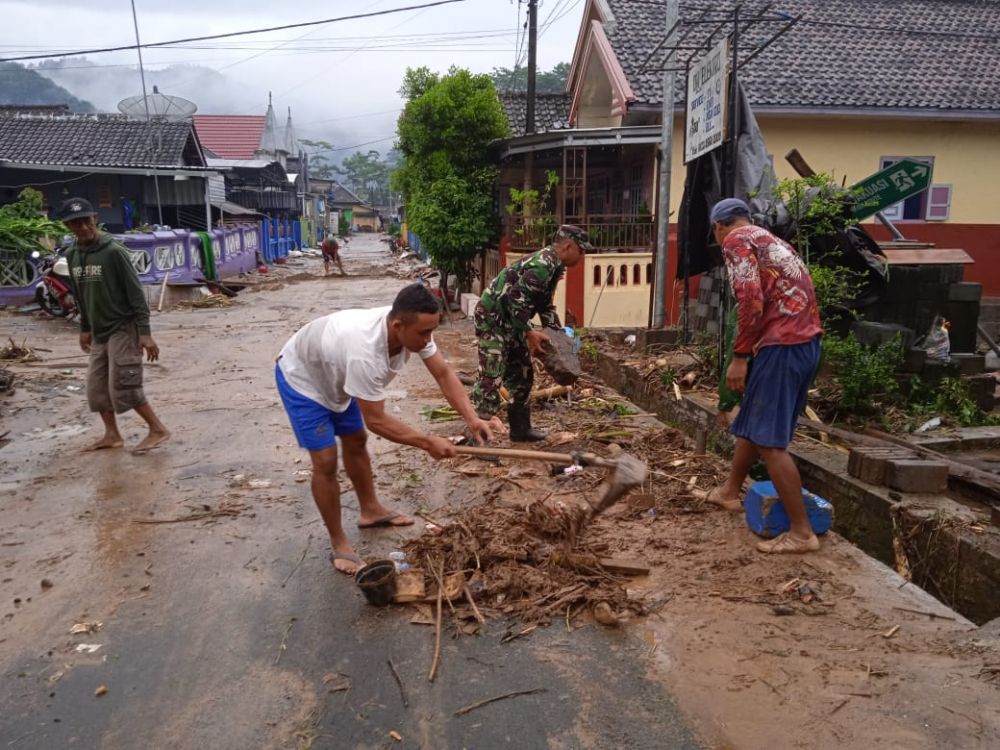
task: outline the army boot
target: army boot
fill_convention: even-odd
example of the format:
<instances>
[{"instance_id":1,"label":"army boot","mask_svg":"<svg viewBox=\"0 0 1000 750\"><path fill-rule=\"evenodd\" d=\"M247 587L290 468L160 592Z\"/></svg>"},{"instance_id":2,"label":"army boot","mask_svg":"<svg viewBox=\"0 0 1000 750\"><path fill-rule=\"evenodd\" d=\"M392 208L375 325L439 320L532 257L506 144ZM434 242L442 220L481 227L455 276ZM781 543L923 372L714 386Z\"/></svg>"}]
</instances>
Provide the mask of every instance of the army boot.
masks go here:
<instances>
[{"instance_id":1,"label":"army boot","mask_svg":"<svg viewBox=\"0 0 1000 750\"><path fill-rule=\"evenodd\" d=\"M511 403L508 407L508 416L510 427L510 440L517 442L537 442L545 439L545 434L532 429L529 404Z\"/></svg>"}]
</instances>

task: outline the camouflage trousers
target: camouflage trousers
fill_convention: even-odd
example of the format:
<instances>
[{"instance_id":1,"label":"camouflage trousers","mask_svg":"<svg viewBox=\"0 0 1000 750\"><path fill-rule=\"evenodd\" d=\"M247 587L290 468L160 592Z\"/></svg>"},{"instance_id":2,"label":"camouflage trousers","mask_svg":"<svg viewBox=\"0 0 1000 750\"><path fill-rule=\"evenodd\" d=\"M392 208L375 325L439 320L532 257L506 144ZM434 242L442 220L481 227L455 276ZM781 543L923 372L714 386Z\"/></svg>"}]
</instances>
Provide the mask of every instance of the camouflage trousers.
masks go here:
<instances>
[{"instance_id":1,"label":"camouflage trousers","mask_svg":"<svg viewBox=\"0 0 1000 750\"><path fill-rule=\"evenodd\" d=\"M481 304L476 307L474 318L478 347L478 377L472 391L472 401L479 415L487 419L499 411L501 404L500 387L505 385L515 403L527 403L532 389L534 370L524 335L515 331L504 321L486 312Z\"/></svg>"}]
</instances>

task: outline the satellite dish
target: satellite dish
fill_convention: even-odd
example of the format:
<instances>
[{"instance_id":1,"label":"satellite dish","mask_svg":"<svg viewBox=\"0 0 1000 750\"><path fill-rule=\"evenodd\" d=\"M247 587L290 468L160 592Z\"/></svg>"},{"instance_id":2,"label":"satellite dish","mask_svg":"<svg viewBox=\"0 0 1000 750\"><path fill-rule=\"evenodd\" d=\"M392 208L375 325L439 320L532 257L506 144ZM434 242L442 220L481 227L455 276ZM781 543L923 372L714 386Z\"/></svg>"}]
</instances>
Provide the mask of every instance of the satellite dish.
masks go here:
<instances>
[{"instance_id":1,"label":"satellite dish","mask_svg":"<svg viewBox=\"0 0 1000 750\"><path fill-rule=\"evenodd\" d=\"M181 97L160 94L157 86L153 86L153 93L147 96L140 95L127 98L118 103L117 107L120 112L132 118L143 119L147 118L147 103L148 105L148 116L153 119L172 121L185 119L197 112L197 104Z\"/></svg>"}]
</instances>

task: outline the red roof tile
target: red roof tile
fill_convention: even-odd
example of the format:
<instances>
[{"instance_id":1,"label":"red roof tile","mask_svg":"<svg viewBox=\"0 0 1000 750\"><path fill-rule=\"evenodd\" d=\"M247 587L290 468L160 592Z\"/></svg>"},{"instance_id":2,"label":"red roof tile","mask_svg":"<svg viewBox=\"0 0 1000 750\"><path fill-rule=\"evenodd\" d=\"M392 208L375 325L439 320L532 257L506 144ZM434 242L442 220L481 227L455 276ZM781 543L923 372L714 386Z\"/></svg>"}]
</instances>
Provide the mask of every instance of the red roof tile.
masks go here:
<instances>
[{"instance_id":1,"label":"red roof tile","mask_svg":"<svg viewBox=\"0 0 1000 750\"><path fill-rule=\"evenodd\" d=\"M235 115L195 115L193 119L196 132L203 146L209 149L221 158L228 159L253 159L259 147L265 124L265 117L254 115L243 116Z\"/></svg>"}]
</instances>

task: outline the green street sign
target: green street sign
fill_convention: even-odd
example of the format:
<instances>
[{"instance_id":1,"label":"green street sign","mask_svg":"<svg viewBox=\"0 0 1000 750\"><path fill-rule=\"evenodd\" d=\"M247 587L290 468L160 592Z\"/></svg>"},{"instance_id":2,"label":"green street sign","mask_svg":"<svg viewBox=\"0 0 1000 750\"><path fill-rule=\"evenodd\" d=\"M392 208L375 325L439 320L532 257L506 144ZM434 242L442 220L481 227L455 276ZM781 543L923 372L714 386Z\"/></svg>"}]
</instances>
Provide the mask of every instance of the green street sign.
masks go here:
<instances>
[{"instance_id":1,"label":"green street sign","mask_svg":"<svg viewBox=\"0 0 1000 750\"><path fill-rule=\"evenodd\" d=\"M928 188L932 179L932 170L929 164L909 159L902 159L883 170L864 179L850 188L856 197L857 203L853 211L854 218L862 219L872 215Z\"/></svg>"}]
</instances>

